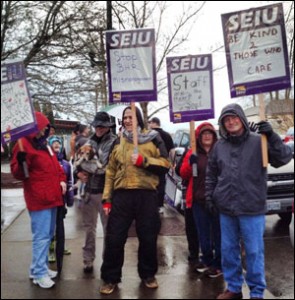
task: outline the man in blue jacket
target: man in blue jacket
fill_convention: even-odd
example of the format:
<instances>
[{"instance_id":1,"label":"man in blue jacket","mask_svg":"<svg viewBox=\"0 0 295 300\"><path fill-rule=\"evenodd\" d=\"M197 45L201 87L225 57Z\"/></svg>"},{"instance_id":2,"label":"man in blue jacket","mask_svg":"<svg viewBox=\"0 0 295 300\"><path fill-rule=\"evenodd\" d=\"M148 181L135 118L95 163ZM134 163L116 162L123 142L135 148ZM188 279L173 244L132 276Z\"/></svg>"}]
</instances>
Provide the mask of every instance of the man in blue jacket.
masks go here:
<instances>
[{"instance_id":1,"label":"man in blue jacket","mask_svg":"<svg viewBox=\"0 0 295 300\"><path fill-rule=\"evenodd\" d=\"M263 167L260 134L267 135L269 163L275 167L279 167L289 162L292 158L291 148L283 144L279 136L273 132L271 125L264 121L257 123L258 134L250 131L247 119L242 108L237 104L230 104L223 108L219 121L221 139L216 144L210 155L207 169L206 184L206 205L211 212L218 210L220 214L220 219L222 242L221 250L222 254L222 266L224 278L227 283L227 290L218 296L217 299L242 299L242 292L243 276L240 255L240 240L242 239L245 247L247 268L246 281L249 287L251 299L263 299L263 294L266 287L264 268L264 248L263 235L265 227L265 220L267 189L267 169Z\"/></svg>"}]
</instances>

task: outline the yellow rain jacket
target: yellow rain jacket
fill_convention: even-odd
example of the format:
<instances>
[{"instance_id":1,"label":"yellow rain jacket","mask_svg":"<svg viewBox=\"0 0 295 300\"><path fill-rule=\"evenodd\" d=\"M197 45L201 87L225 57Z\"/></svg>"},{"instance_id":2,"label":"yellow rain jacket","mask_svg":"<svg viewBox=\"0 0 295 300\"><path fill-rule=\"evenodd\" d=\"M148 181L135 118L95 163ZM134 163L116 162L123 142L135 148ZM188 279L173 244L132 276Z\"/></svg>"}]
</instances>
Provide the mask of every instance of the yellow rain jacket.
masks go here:
<instances>
[{"instance_id":1,"label":"yellow rain jacket","mask_svg":"<svg viewBox=\"0 0 295 300\"><path fill-rule=\"evenodd\" d=\"M111 202L113 191L119 189L139 189L156 190L159 182L158 175L167 173L171 164L168 160L168 154L163 141L158 133L154 131L148 131L144 130L140 133L146 137L150 136L150 138L141 139L140 134L139 137L138 153L143 157L143 164L139 167L134 165L131 160L131 156L134 151L134 147L132 141L123 136L116 143L110 156L106 171L106 178L103 195L102 199L107 202Z\"/></svg>"}]
</instances>

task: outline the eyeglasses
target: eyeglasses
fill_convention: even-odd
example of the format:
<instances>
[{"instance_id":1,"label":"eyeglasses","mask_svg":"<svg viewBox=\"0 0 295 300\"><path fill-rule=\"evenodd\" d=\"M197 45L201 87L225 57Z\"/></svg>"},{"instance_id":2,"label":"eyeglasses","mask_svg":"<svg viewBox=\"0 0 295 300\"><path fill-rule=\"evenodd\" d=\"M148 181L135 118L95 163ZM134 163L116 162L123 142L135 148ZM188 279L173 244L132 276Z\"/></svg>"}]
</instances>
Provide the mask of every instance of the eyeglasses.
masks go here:
<instances>
[{"instance_id":1,"label":"eyeglasses","mask_svg":"<svg viewBox=\"0 0 295 300\"><path fill-rule=\"evenodd\" d=\"M231 122L229 121L234 121L238 119L239 119L239 117L235 115L231 115L233 116L228 116L224 117L223 122L226 123Z\"/></svg>"}]
</instances>

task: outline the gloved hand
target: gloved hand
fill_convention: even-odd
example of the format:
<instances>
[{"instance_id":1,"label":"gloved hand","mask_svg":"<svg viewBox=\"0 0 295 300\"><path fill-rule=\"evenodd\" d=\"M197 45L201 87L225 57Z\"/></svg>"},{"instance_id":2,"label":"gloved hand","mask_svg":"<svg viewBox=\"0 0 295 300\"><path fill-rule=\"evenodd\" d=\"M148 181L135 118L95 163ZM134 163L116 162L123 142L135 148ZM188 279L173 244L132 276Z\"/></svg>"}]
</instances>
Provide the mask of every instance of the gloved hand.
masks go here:
<instances>
[{"instance_id":1,"label":"gloved hand","mask_svg":"<svg viewBox=\"0 0 295 300\"><path fill-rule=\"evenodd\" d=\"M217 208L215 204L212 200L213 199L206 199L206 209L210 214L214 216L218 215L218 213L219 213Z\"/></svg>"},{"instance_id":2,"label":"gloved hand","mask_svg":"<svg viewBox=\"0 0 295 300\"><path fill-rule=\"evenodd\" d=\"M107 201L108 200L102 200L103 210L106 216L108 216L112 208L112 203Z\"/></svg>"},{"instance_id":3,"label":"gloved hand","mask_svg":"<svg viewBox=\"0 0 295 300\"><path fill-rule=\"evenodd\" d=\"M189 158L189 163L192 167L193 164L197 164L198 160L198 158L196 154L191 154L191 156Z\"/></svg>"},{"instance_id":4,"label":"gloved hand","mask_svg":"<svg viewBox=\"0 0 295 300\"><path fill-rule=\"evenodd\" d=\"M259 126L258 127L258 133L260 134L264 134L268 137L267 138L271 137L272 133L273 135L273 131L272 127L269 122L263 121L261 121L255 125Z\"/></svg>"},{"instance_id":5,"label":"gloved hand","mask_svg":"<svg viewBox=\"0 0 295 300\"><path fill-rule=\"evenodd\" d=\"M24 161L25 162L26 161L26 157L27 153L22 151L21 151L17 153L17 157L16 157L19 164L20 165L22 165Z\"/></svg>"},{"instance_id":6,"label":"gloved hand","mask_svg":"<svg viewBox=\"0 0 295 300\"><path fill-rule=\"evenodd\" d=\"M258 127L256 123L254 122L249 122L248 125L249 123L249 128L251 132L257 132Z\"/></svg>"}]
</instances>

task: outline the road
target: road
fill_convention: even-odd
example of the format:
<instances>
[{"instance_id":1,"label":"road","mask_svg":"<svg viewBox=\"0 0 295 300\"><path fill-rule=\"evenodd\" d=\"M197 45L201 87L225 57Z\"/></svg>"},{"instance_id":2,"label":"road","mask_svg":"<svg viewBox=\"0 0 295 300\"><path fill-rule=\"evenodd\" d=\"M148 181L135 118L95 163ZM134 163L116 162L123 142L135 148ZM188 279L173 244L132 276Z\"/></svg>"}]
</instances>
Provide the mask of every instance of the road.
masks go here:
<instances>
[{"instance_id":1,"label":"road","mask_svg":"<svg viewBox=\"0 0 295 300\"><path fill-rule=\"evenodd\" d=\"M266 216L265 246L265 258L266 278L269 291L279 299L294 299L294 250L291 244L289 236L289 229L287 224L281 221L277 215Z\"/></svg>"}]
</instances>

